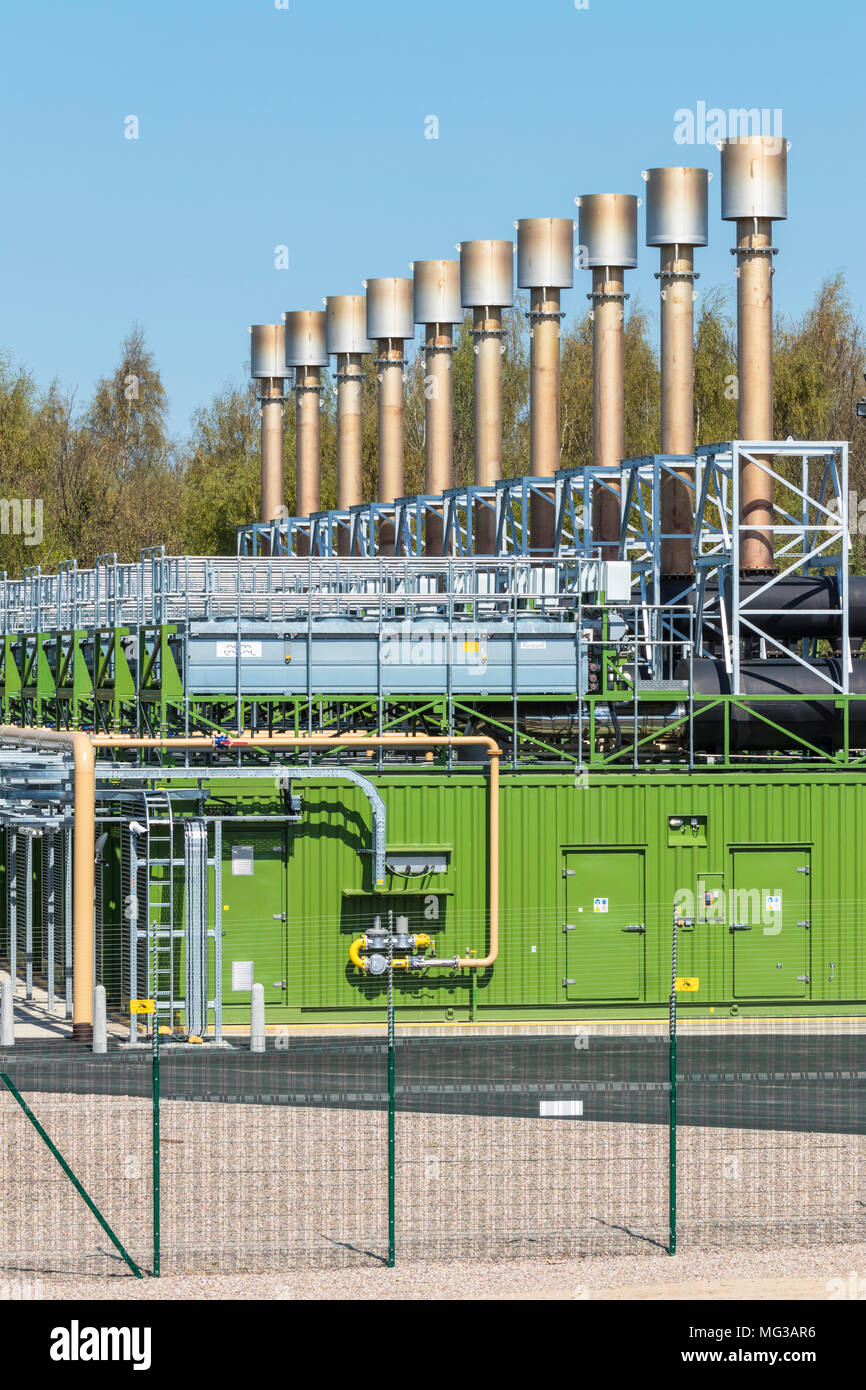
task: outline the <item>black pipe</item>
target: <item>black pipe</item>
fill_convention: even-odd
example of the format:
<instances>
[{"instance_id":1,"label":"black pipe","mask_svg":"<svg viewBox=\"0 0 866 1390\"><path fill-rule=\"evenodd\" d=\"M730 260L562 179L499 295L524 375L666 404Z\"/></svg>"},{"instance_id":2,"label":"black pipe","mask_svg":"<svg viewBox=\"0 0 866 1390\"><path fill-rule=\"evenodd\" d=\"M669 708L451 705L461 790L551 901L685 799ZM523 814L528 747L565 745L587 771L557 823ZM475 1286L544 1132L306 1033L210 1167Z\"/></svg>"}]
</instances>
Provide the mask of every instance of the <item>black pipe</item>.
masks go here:
<instances>
[{"instance_id":1,"label":"black pipe","mask_svg":"<svg viewBox=\"0 0 866 1390\"><path fill-rule=\"evenodd\" d=\"M791 575L774 582L765 594L754 600L754 607L783 610L774 614L755 615L755 624L771 637L784 641L841 637L842 629L841 612L841 599L836 576L802 576ZM866 638L866 575L849 576L849 637L859 639ZM748 600L767 583L767 576L741 575L740 580L740 603L743 616L748 616ZM661 602L668 605L677 597L687 580L668 576L661 581ZM732 579L726 575L723 589L727 619L730 627L732 610ZM705 591L707 601L718 598L718 581L710 578ZM683 606L696 607L697 596L695 591L677 600Z\"/></svg>"},{"instance_id":2,"label":"black pipe","mask_svg":"<svg viewBox=\"0 0 866 1390\"><path fill-rule=\"evenodd\" d=\"M750 710L737 705L729 710L730 751L772 751L799 747L793 734L826 751L834 751L843 745L843 714L833 698L837 693L816 672L821 671L841 686L842 676L841 662L832 658L813 663L814 670L790 659L781 658L765 661L747 661L740 664L741 684L744 696L798 696L797 700L778 699L757 700ZM697 659L692 663L694 696L731 695L731 680L721 660ZM724 709L721 705L703 712L696 703L694 722L695 747L701 751L721 752L724 744ZM849 740L851 748L866 749L866 700L850 702ZM848 687L852 695L866 696L866 660L854 659ZM674 672L675 679L688 680L689 662L681 661ZM766 719L784 728L771 728ZM831 697L817 701L816 695Z\"/></svg>"}]
</instances>

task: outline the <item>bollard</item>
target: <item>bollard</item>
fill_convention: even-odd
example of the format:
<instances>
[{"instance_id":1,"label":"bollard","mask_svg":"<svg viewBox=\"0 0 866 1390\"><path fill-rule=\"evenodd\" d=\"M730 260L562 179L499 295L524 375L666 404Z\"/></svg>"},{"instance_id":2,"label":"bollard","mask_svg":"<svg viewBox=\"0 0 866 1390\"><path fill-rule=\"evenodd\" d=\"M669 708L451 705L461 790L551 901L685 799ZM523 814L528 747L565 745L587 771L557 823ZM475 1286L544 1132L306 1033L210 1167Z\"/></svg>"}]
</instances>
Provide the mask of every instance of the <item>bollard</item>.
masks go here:
<instances>
[{"instance_id":1,"label":"bollard","mask_svg":"<svg viewBox=\"0 0 866 1390\"><path fill-rule=\"evenodd\" d=\"M11 1047L14 1043L14 989L12 979L7 977L0 983L0 1047Z\"/></svg>"},{"instance_id":2,"label":"bollard","mask_svg":"<svg viewBox=\"0 0 866 1390\"><path fill-rule=\"evenodd\" d=\"M92 1049L94 1053L107 1053L106 996L105 986L97 985L94 990L93 1021L93 1030Z\"/></svg>"},{"instance_id":3,"label":"bollard","mask_svg":"<svg viewBox=\"0 0 866 1390\"><path fill-rule=\"evenodd\" d=\"M265 1018L264 985L256 983L252 985L251 994L251 1011L250 1048L251 1052L265 1052Z\"/></svg>"}]
</instances>

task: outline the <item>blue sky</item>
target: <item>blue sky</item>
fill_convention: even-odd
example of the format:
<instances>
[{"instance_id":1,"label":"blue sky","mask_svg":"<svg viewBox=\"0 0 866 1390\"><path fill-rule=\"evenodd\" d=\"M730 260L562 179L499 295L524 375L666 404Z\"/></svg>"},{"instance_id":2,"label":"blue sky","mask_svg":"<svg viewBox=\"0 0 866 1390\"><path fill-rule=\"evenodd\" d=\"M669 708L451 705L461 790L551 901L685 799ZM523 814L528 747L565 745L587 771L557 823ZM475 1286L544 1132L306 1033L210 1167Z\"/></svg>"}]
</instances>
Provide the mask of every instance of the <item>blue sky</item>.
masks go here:
<instances>
[{"instance_id":1,"label":"blue sky","mask_svg":"<svg viewBox=\"0 0 866 1390\"><path fill-rule=\"evenodd\" d=\"M733 281L733 228L719 220L718 152L712 146L683 147L674 141L675 111L698 106L781 109L789 153L789 220L777 226L776 303L784 312L799 314L824 276L845 267L857 309L866 302L863 61L866 9L850 0L734 0L685 8L672 0L591 0L579 11L572 0L402 0L290 0L286 10L271 0L80 0L5 7L0 26L0 344L46 385L55 376L86 400L97 378L115 366L121 341L135 320L141 324L169 391L172 430L185 433L191 412L225 382L244 380L249 323L276 320L284 309L319 307L324 294L360 292L364 277L408 274L412 259L452 255L459 239L512 236L514 218L575 214L574 195L598 191L642 192L641 170L654 164L703 164L712 169L710 247L697 253L701 288ZM641 263L626 288L655 308L657 253L642 246ZM589 274L582 271L562 303L569 316L585 309ZM289 269L274 268L278 245L289 246ZM125 139L125 118L139 120L139 140ZM438 117L439 139L425 139L425 119Z\"/></svg>"}]
</instances>

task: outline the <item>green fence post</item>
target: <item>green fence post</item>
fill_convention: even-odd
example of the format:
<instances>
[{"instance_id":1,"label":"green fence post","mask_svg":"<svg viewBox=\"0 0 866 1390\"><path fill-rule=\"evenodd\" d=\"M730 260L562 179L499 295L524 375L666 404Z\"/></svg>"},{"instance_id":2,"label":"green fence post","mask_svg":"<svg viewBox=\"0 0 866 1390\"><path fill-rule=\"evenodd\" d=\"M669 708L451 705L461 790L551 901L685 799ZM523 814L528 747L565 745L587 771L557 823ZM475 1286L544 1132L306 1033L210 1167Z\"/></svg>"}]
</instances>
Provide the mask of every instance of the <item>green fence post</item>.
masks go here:
<instances>
[{"instance_id":1,"label":"green fence post","mask_svg":"<svg viewBox=\"0 0 866 1390\"><path fill-rule=\"evenodd\" d=\"M153 1154L152 1163L153 1185L153 1273L155 1277L160 1277L160 1094L159 1071L159 1028L154 989L154 1008L152 1032L152 1142Z\"/></svg>"},{"instance_id":2,"label":"green fence post","mask_svg":"<svg viewBox=\"0 0 866 1390\"><path fill-rule=\"evenodd\" d=\"M669 1236L668 1254L672 1256L676 1253L677 1194L677 1055L676 1022L677 919L675 910L673 921L672 944L672 971L670 1005L669 1040Z\"/></svg>"},{"instance_id":3,"label":"green fence post","mask_svg":"<svg viewBox=\"0 0 866 1390\"><path fill-rule=\"evenodd\" d=\"M389 1094L388 1107L388 1224L389 1232L388 1267L395 1267L395 1049L394 1026L393 965L393 911L389 909L388 984L388 1090Z\"/></svg>"}]
</instances>

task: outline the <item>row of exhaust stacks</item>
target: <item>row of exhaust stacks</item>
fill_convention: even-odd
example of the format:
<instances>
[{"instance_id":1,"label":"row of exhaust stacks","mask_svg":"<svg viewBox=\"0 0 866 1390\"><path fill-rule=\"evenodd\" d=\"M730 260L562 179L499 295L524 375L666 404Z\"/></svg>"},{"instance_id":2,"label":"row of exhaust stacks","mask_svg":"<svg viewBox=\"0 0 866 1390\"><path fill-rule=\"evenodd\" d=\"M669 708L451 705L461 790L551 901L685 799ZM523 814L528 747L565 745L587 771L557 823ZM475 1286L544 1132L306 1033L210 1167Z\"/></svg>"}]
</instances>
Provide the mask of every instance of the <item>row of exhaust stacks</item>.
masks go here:
<instances>
[{"instance_id":1,"label":"row of exhaust stacks","mask_svg":"<svg viewBox=\"0 0 866 1390\"><path fill-rule=\"evenodd\" d=\"M336 358L338 509L347 509L362 502L361 390L363 354L374 352L378 378L379 502L392 502L403 495L403 419L404 349L417 324L424 325L426 494L436 496L452 486L454 325L471 309L474 339L474 482L490 486L502 476L502 367L504 315L514 302L514 245L508 240L460 242L460 260L415 261L412 277L366 280L366 295L328 296L324 309L287 312L281 324L252 326L251 375L259 383L262 441L261 521L268 522L285 515L283 457L284 380L294 371L297 462L297 516L319 511L321 370ZM721 143L721 218L736 222L738 434L744 441L773 439L772 326L772 223L787 216L787 142L780 137L737 137ZM694 249L708 242L708 169L668 166L646 170L646 244L659 248L661 391L661 453L691 456L694 440ZM637 196L622 193L579 196L578 263L592 269L593 465L619 467L624 454L624 335L625 271L637 266ZM560 466L560 290L573 286L575 223L562 217L517 221L517 286L530 292L530 474L550 478ZM748 571L772 570L772 482L758 463L741 463L741 568ZM670 474L662 488L662 574L690 573L694 502L685 474ZM615 547L621 521L616 491L605 487L596 496L592 530L597 545ZM554 509L541 494L532 495L531 549L541 555L553 548ZM476 554L492 548L492 513L482 508L477 519ZM436 553L435 518L428 522L427 547ZM389 554L389 537L384 534L381 553Z\"/></svg>"}]
</instances>

